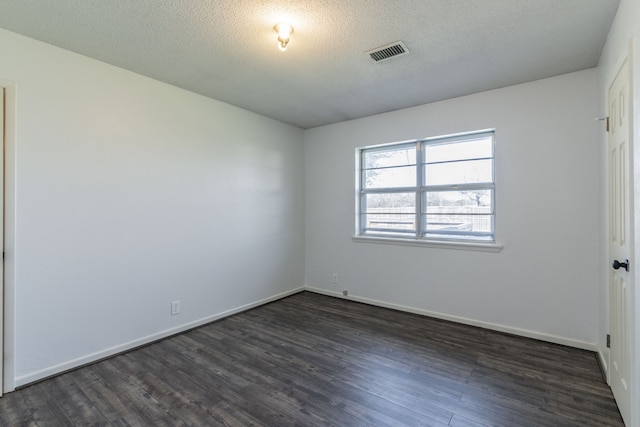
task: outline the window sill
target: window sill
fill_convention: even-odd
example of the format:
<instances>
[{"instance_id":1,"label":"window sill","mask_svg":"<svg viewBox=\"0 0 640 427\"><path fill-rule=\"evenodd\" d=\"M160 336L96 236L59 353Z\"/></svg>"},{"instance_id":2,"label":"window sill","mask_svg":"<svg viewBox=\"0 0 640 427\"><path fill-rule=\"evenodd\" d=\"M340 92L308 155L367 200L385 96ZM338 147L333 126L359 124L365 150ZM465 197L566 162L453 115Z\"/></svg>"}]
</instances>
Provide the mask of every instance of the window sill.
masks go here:
<instances>
[{"instance_id":1,"label":"window sill","mask_svg":"<svg viewBox=\"0 0 640 427\"><path fill-rule=\"evenodd\" d=\"M502 251L503 245L492 242L473 242L467 241L463 242L445 241L434 240L393 238L365 236L352 236L352 241L359 243L369 243L410 246L426 247L459 250L479 251L484 252L492 252L496 253Z\"/></svg>"}]
</instances>

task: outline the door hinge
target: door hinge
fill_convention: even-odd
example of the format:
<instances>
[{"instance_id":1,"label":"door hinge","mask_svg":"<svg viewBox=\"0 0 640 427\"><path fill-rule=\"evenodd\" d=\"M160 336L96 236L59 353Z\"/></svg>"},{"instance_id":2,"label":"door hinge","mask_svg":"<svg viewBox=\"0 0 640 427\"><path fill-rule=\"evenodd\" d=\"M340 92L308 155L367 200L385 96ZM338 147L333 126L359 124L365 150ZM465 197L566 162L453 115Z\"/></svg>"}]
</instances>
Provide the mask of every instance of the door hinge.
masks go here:
<instances>
[{"instance_id":1,"label":"door hinge","mask_svg":"<svg viewBox=\"0 0 640 427\"><path fill-rule=\"evenodd\" d=\"M601 121L605 121L605 124L606 132L609 132L609 118L608 116L604 116L602 117L596 117L596 119L594 120Z\"/></svg>"},{"instance_id":2,"label":"door hinge","mask_svg":"<svg viewBox=\"0 0 640 427\"><path fill-rule=\"evenodd\" d=\"M611 347L611 338L610 334L607 334L606 337L606 347L609 348Z\"/></svg>"}]
</instances>

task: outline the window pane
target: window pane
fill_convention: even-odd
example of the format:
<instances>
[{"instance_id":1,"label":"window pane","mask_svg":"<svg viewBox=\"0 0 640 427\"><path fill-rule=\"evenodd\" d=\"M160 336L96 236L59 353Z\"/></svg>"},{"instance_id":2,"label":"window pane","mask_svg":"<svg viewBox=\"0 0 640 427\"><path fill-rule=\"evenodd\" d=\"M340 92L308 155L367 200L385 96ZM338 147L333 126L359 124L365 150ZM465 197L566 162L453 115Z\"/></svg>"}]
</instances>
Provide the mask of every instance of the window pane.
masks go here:
<instances>
[{"instance_id":1,"label":"window pane","mask_svg":"<svg viewBox=\"0 0 640 427\"><path fill-rule=\"evenodd\" d=\"M493 182L493 162L490 158L486 160L462 161L461 162L445 163L429 164L425 165L425 185L443 185L488 182Z\"/></svg>"},{"instance_id":2,"label":"window pane","mask_svg":"<svg viewBox=\"0 0 640 427\"><path fill-rule=\"evenodd\" d=\"M364 188L387 188L410 187L416 187L416 166L404 166L385 169L373 169L365 171L365 179Z\"/></svg>"},{"instance_id":3,"label":"window pane","mask_svg":"<svg viewBox=\"0 0 640 427\"><path fill-rule=\"evenodd\" d=\"M362 219L363 229L365 232L386 233L402 232L415 234L416 227L415 222L415 216L416 210L415 205L416 193L387 193L383 194L367 194L364 198L364 202Z\"/></svg>"},{"instance_id":4,"label":"window pane","mask_svg":"<svg viewBox=\"0 0 640 427\"><path fill-rule=\"evenodd\" d=\"M363 168L367 169L411 165L416 165L416 147L414 143L410 146L404 145L396 148L374 149L364 151Z\"/></svg>"},{"instance_id":5,"label":"window pane","mask_svg":"<svg viewBox=\"0 0 640 427\"><path fill-rule=\"evenodd\" d=\"M461 238L465 236L470 237L480 237L484 236L490 239L493 234L493 215L434 215L426 214L426 226L424 235L427 237L457 237Z\"/></svg>"},{"instance_id":6,"label":"window pane","mask_svg":"<svg viewBox=\"0 0 640 427\"><path fill-rule=\"evenodd\" d=\"M452 239L450 238L466 239L489 240L493 239L493 215L467 215L449 216L427 215L425 226L424 237Z\"/></svg>"},{"instance_id":7,"label":"window pane","mask_svg":"<svg viewBox=\"0 0 640 427\"><path fill-rule=\"evenodd\" d=\"M411 213L415 214L415 193L383 193L381 194L367 194L365 197L365 206L363 206L363 212L368 213L384 213L388 214L393 213Z\"/></svg>"},{"instance_id":8,"label":"window pane","mask_svg":"<svg viewBox=\"0 0 640 427\"><path fill-rule=\"evenodd\" d=\"M493 146L491 137L482 137L484 138L473 140L467 140L463 142L455 143L433 144L425 144L425 159L426 163L442 162L469 159L488 158L493 157Z\"/></svg>"},{"instance_id":9,"label":"window pane","mask_svg":"<svg viewBox=\"0 0 640 427\"><path fill-rule=\"evenodd\" d=\"M407 233L415 236L415 214L365 214L363 217L363 221L365 232L380 234L391 233Z\"/></svg>"},{"instance_id":10,"label":"window pane","mask_svg":"<svg viewBox=\"0 0 640 427\"><path fill-rule=\"evenodd\" d=\"M481 190L457 191L429 192L423 192L423 200L426 200L426 210L427 214L489 214L493 212L493 189L479 189Z\"/></svg>"}]
</instances>

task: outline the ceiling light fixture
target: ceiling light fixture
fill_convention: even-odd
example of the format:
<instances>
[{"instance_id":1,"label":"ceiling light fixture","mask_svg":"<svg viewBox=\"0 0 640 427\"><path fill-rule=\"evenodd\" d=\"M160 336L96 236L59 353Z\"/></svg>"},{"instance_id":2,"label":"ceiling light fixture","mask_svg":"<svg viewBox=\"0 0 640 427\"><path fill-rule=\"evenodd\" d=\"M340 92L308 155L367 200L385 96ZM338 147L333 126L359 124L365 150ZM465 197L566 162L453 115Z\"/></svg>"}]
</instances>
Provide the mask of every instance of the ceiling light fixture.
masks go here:
<instances>
[{"instance_id":1,"label":"ceiling light fixture","mask_svg":"<svg viewBox=\"0 0 640 427\"><path fill-rule=\"evenodd\" d=\"M290 35L294 32L293 28L290 24L282 22L274 26L274 30L278 33L278 47L281 51L285 51L290 40Z\"/></svg>"}]
</instances>

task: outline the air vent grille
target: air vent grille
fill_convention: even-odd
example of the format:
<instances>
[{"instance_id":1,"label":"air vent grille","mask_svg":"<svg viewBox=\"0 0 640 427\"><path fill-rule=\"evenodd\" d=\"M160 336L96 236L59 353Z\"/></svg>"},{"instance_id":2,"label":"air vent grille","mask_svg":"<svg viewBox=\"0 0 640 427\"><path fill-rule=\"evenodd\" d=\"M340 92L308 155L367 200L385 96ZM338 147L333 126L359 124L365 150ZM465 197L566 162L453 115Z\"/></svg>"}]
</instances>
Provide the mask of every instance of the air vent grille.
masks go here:
<instances>
[{"instance_id":1,"label":"air vent grille","mask_svg":"<svg viewBox=\"0 0 640 427\"><path fill-rule=\"evenodd\" d=\"M372 61L377 62L386 60L407 54L409 51L405 44L401 41L396 41L398 42L391 43L387 45L376 48L367 52Z\"/></svg>"}]
</instances>

